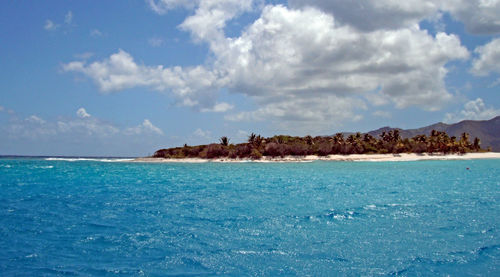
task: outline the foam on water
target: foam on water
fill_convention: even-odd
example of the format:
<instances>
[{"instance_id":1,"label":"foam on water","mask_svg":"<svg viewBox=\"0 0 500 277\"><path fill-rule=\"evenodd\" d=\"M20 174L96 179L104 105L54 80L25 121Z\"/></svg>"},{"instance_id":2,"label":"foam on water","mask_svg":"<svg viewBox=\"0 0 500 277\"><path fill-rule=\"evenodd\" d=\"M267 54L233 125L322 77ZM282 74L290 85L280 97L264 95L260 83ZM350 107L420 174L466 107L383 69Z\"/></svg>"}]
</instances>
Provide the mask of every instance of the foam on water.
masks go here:
<instances>
[{"instance_id":1,"label":"foam on water","mask_svg":"<svg viewBox=\"0 0 500 277\"><path fill-rule=\"evenodd\" d=\"M45 158L46 161L61 161L76 162L85 161L104 162L123 162L132 161L135 159L129 158L60 158L53 157L49 158Z\"/></svg>"},{"instance_id":2,"label":"foam on water","mask_svg":"<svg viewBox=\"0 0 500 277\"><path fill-rule=\"evenodd\" d=\"M0 159L0 276L85 275L163 276L168 275L355 275L452 275L477 275L500 276L500 160L494 160L356 163L330 162L295 163L245 163L147 164L102 162L103 159L91 160Z\"/></svg>"}]
</instances>

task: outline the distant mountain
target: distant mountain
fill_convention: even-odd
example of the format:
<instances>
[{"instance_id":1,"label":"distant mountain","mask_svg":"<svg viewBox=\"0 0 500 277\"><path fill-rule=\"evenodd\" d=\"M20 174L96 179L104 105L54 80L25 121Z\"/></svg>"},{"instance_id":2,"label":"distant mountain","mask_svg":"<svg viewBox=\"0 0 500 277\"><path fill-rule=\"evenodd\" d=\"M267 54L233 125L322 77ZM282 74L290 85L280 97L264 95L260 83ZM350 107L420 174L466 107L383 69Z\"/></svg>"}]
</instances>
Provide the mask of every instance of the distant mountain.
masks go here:
<instances>
[{"instance_id":1,"label":"distant mountain","mask_svg":"<svg viewBox=\"0 0 500 277\"><path fill-rule=\"evenodd\" d=\"M379 129L368 132L370 134L377 137L383 132L387 132L394 129L398 129L403 138L408 138L423 134L430 135L432 130L442 131L446 132L449 136L455 136L459 138L461 134L465 132L470 134L471 141L477 136L481 141L481 147L485 149L490 146L494 152L500 152L500 115L490 120L475 121L473 120L466 120L453 124L438 123L417 129L409 129L405 130L399 128L383 127Z\"/></svg>"}]
</instances>

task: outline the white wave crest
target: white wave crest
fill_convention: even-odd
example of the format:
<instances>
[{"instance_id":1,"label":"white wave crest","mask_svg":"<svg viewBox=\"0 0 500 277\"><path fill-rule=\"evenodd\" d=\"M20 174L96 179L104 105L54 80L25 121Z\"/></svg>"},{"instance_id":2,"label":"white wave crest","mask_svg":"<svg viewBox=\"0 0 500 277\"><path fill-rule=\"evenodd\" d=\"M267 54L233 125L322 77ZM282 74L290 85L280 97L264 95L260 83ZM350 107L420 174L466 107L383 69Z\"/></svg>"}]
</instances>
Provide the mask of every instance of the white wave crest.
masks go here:
<instances>
[{"instance_id":1,"label":"white wave crest","mask_svg":"<svg viewBox=\"0 0 500 277\"><path fill-rule=\"evenodd\" d=\"M106 162L125 162L132 161L135 159L127 158L128 159L120 158L47 158L44 160L51 161L65 161L72 162L87 161Z\"/></svg>"}]
</instances>

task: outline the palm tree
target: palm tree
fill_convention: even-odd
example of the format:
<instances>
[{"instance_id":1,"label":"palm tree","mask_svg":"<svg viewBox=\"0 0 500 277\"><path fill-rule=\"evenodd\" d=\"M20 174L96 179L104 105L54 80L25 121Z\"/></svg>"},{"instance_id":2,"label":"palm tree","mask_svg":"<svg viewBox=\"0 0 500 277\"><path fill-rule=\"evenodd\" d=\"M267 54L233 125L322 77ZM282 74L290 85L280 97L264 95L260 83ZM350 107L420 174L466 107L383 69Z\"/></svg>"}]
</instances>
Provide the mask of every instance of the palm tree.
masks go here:
<instances>
[{"instance_id":1,"label":"palm tree","mask_svg":"<svg viewBox=\"0 0 500 277\"><path fill-rule=\"evenodd\" d=\"M260 135L257 135L254 141L254 145L257 147L261 147L259 146L264 142L264 138Z\"/></svg>"},{"instance_id":2,"label":"palm tree","mask_svg":"<svg viewBox=\"0 0 500 277\"><path fill-rule=\"evenodd\" d=\"M252 132L248 138L248 143L252 144L252 146L255 142L257 136L256 134Z\"/></svg>"},{"instance_id":3,"label":"palm tree","mask_svg":"<svg viewBox=\"0 0 500 277\"><path fill-rule=\"evenodd\" d=\"M226 146L230 145L229 144L230 139L228 137L224 136L219 139L221 145Z\"/></svg>"},{"instance_id":4,"label":"palm tree","mask_svg":"<svg viewBox=\"0 0 500 277\"><path fill-rule=\"evenodd\" d=\"M333 138L333 142L336 144L340 144L344 143L344 135L341 133L337 133Z\"/></svg>"},{"instance_id":5,"label":"palm tree","mask_svg":"<svg viewBox=\"0 0 500 277\"><path fill-rule=\"evenodd\" d=\"M461 138L460 139L461 143L465 146L469 146L470 145L469 138L469 134L465 132L461 134Z\"/></svg>"},{"instance_id":6,"label":"palm tree","mask_svg":"<svg viewBox=\"0 0 500 277\"><path fill-rule=\"evenodd\" d=\"M475 151L479 151L481 147L480 148L480 143L481 143L479 138L477 137L476 136L473 142L473 148Z\"/></svg>"},{"instance_id":7,"label":"palm tree","mask_svg":"<svg viewBox=\"0 0 500 277\"><path fill-rule=\"evenodd\" d=\"M401 140L400 131L396 129L392 130L392 141L395 143L399 142Z\"/></svg>"}]
</instances>

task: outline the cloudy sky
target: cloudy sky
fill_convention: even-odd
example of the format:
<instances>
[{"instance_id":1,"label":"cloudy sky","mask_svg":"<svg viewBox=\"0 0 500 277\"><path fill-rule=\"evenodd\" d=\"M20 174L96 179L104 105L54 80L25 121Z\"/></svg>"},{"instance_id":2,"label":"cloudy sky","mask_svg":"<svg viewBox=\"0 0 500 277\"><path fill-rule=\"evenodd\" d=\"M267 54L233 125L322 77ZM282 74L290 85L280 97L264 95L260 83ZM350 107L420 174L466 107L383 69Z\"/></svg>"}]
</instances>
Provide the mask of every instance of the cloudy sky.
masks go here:
<instances>
[{"instance_id":1,"label":"cloudy sky","mask_svg":"<svg viewBox=\"0 0 500 277\"><path fill-rule=\"evenodd\" d=\"M241 143L252 131L267 136L278 134L303 135L326 135L341 131L367 131L384 126L415 128L441 121L451 123L466 119L489 119L500 114L500 0L361 0L357 1L343 0L185 0L57 1L3 1L0 12L0 154L51 155L145 156L162 147L213 142L223 135Z\"/></svg>"}]
</instances>

